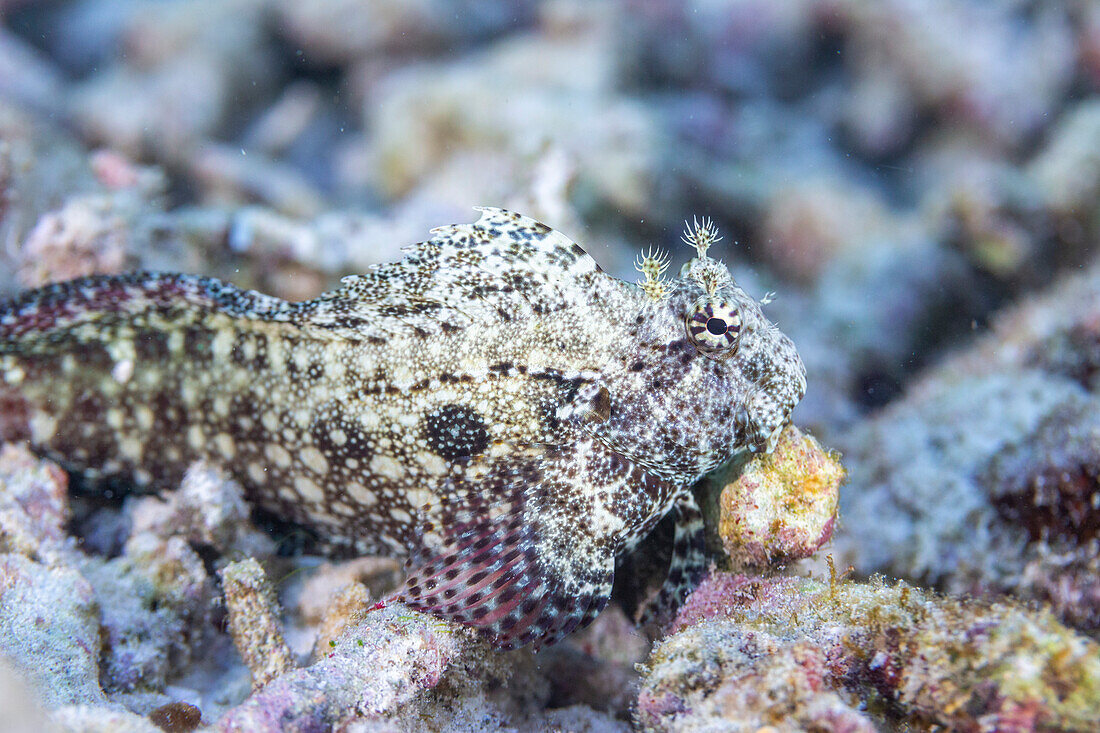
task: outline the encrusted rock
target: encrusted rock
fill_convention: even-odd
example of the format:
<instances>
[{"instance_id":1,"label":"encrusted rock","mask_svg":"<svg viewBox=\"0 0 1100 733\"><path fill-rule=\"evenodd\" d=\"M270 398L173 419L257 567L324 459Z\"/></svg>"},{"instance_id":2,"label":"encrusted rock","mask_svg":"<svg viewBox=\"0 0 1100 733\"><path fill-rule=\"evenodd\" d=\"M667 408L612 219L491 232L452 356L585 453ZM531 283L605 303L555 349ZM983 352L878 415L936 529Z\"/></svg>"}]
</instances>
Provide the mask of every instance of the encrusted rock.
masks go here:
<instances>
[{"instance_id":1,"label":"encrusted rock","mask_svg":"<svg viewBox=\"0 0 1100 733\"><path fill-rule=\"evenodd\" d=\"M739 733L756 733L761 730L793 731L802 730L844 731L848 733L871 733L877 730L869 717L859 711L855 697L838 691L825 684L829 674L825 650L807 641L786 641L769 634L741 630L732 624L699 624L664 641L651 658L638 702L636 723L644 731L684 731L710 729Z\"/></svg>"},{"instance_id":2,"label":"encrusted rock","mask_svg":"<svg viewBox=\"0 0 1100 733\"><path fill-rule=\"evenodd\" d=\"M110 197L98 196L71 198L61 209L44 215L29 234L23 248L20 281L26 287L36 287L52 281L65 280L92 274L122 272L129 263L129 227L125 217Z\"/></svg>"},{"instance_id":3,"label":"encrusted rock","mask_svg":"<svg viewBox=\"0 0 1100 733\"><path fill-rule=\"evenodd\" d=\"M101 665L104 675L103 686L109 692L161 691L172 675L187 669L193 657L201 653L203 640L210 629L209 619L213 590L202 561L186 542L179 538L161 540L144 533L131 538L126 544L122 556L108 560L89 558L80 565L81 572L93 586L100 611L104 649Z\"/></svg>"},{"instance_id":4,"label":"encrusted rock","mask_svg":"<svg viewBox=\"0 0 1100 733\"><path fill-rule=\"evenodd\" d=\"M315 661L327 654L336 643L336 639L350 626L360 620L370 605L370 593L366 586L358 582L354 582L345 586L333 596L329 598L330 603L318 626L316 642L311 657Z\"/></svg>"},{"instance_id":5,"label":"encrusted rock","mask_svg":"<svg viewBox=\"0 0 1100 733\"><path fill-rule=\"evenodd\" d=\"M17 554L2 554L0 558L0 652L30 684L36 696L47 709L70 704L102 704L107 701L99 685L99 667L101 648L99 613L92 587L76 570L62 567L48 567Z\"/></svg>"},{"instance_id":6,"label":"encrusted rock","mask_svg":"<svg viewBox=\"0 0 1100 733\"><path fill-rule=\"evenodd\" d=\"M735 567L761 568L810 557L831 537L836 517L839 486L845 475L837 453L824 450L815 439L792 425L783 431L773 452L750 461L735 479L721 490L719 532L725 549Z\"/></svg>"},{"instance_id":7,"label":"encrusted rock","mask_svg":"<svg viewBox=\"0 0 1100 733\"><path fill-rule=\"evenodd\" d=\"M229 615L229 628L237 649L252 673L253 689L258 691L275 678L294 667L294 661L281 631L278 619L279 613L272 589L260 564L252 558L227 565L220 573Z\"/></svg>"},{"instance_id":8,"label":"encrusted rock","mask_svg":"<svg viewBox=\"0 0 1100 733\"><path fill-rule=\"evenodd\" d=\"M362 557L340 562L325 562L306 580L297 596L296 609L304 622L314 624L331 615L330 606L335 598L349 586L357 584L362 585L365 596L378 600L385 594L397 589L404 577L401 562L394 558L380 557Z\"/></svg>"},{"instance_id":9,"label":"encrusted rock","mask_svg":"<svg viewBox=\"0 0 1100 733\"><path fill-rule=\"evenodd\" d=\"M332 642L329 652L312 666L283 673L242 705L228 712L216 726L221 731L271 730L275 721L288 728L305 729L333 726L339 721L358 716L379 718L396 713L400 707L439 682L450 665L460 659L470 660L478 647L478 659L493 653L467 630L395 604L368 614L363 622ZM227 600L231 607L245 605L251 609L247 617L231 610L231 618L248 619L248 626L234 633L254 672L263 671L260 650L279 645L269 639L275 634L266 623L257 623L255 615L268 616L256 586L259 569L254 562L247 561L228 567ZM237 628L242 622L230 621Z\"/></svg>"},{"instance_id":10,"label":"encrusted rock","mask_svg":"<svg viewBox=\"0 0 1100 733\"><path fill-rule=\"evenodd\" d=\"M1100 701L1100 645L1060 624L1049 612L1026 610L1018 606L945 598L906 586L776 577L766 578L719 574L706 579L678 615L675 633L656 647L647 663L638 706L638 723L650 730L688 730L725 720L739 721L724 730L751 730L767 725L859 731L876 730L886 722L871 716L885 705L911 727L935 725L962 731L995 730L1091 731Z\"/></svg>"},{"instance_id":11,"label":"encrusted rock","mask_svg":"<svg viewBox=\"0 0 1100 733\"><path fill-rule=\"evenodd\" d=\"M167 493L162 497L141 497L128 505L133 535L148 532L160 538L178 537L197 545L208 546L223 554L235 554L264 557L274 554L275 546L269 535L255 528L250 519L250 510L240 485L222 470L198 461L187 470L178 490Z\"/></svg>"},{"instance_id":12,"label":"encrusted rock","mask_svg":"<svg viewBox=\"0 0 1100 733\"><path fill-rule=\"evenodd\" d=\"M6 444L0 447L0 553L12 552L45 562L55 559L67 543L65 525L70 516L68 501L68 476L52 462L37 459L24 448Z\"/></svg>"},{"instance_id":13,"label":"encrusted rock","mask_svg":"<svg viewBox=\"0 0 1100 733\"><path fill-rule=\"evenodd\" d=\"M928 373L910 387L903 399L837 440L845 453L851 481L842 498L845 524L835 543L844 561L864 572L882 572L956 592L1010 593L1019 598L1047 601L1066 622L1086 630L1100 629L1100 607L1098 514L1100 461L1100 379L1100 352L1096 348L1100 319L1100 268L1095 267L999 316L992 333Z\"/></svg>"}]
</instances>

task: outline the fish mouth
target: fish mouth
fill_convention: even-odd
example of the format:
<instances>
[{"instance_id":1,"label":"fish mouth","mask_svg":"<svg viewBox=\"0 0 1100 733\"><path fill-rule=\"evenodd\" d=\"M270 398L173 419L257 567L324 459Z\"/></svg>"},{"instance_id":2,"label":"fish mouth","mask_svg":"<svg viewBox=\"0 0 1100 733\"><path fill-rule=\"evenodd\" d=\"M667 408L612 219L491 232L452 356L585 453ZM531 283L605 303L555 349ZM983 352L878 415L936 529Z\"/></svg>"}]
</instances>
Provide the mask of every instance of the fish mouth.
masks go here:
<instances>
[{"instance_id":1,"label":"fish mouth","mask_svg":"<svg viewBox=\"0 0 1100 733\"><path fill-rule=\"evenodd\" d=\"M758 453L764 451L769 439L775 428L768 428L759 421L752 418L747 405L741 405L735 418L736 430L736 436L735 441L741 450L746 449L752 453Z\"/></svg>"},{"instance_id":2,"label":"fish mouth","mask_svg":"<svg viewBox=\"0 0 1100 733\"><path fill-rule=\"evenodd\" d=\"M772 397L760 394L750 407L756 407L755 411L747 405L742 405L737 418L739 432L740 444L753 453L771 453L784 428L791 424L791 413L795 406L788 401L778 402ZM756 419L750 415L756 411Z\"/></svg>"},{"instance_id":3,"label":"fish mouth","mask_svg":"<svg viewBox=\"0 0 1100 733\"><path fill-rule=\"evenodd\" d=\"M790 422L789 418L769 431L765 432L761 430L757 430L747 442L747 447L750 452L754 454L768 454L773 451L778 441L780 435Z\"/></svg>"}]
</instances>

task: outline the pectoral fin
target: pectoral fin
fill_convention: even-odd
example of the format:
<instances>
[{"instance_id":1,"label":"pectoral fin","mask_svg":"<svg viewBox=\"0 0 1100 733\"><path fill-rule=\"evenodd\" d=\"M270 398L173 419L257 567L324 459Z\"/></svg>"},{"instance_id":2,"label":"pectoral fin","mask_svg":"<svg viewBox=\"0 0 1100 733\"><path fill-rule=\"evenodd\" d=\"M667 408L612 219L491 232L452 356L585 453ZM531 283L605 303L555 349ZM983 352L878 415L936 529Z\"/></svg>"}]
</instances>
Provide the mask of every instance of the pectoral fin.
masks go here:
<instances>
[{"instance_id":1,"label":"pectoral fin","mask_svg":"<svg viewBox=\"0 0 1100 733\"><path fill-rule=\"evenodd\" d=\"M583 501L563 468L563 456L544 454L495 463L491 474L485 475L476 459L457 469L437 506L427 507L421 543L409 560L407 581L398 599L416 609L475 627L497 647L508 649L532 643L537 647L550 644L592 621L608 602L615 563L611 538L585 536L584 517L577 515L576 537L560 537L560 511L583 511Z\"/></svg>"}]
</instances>

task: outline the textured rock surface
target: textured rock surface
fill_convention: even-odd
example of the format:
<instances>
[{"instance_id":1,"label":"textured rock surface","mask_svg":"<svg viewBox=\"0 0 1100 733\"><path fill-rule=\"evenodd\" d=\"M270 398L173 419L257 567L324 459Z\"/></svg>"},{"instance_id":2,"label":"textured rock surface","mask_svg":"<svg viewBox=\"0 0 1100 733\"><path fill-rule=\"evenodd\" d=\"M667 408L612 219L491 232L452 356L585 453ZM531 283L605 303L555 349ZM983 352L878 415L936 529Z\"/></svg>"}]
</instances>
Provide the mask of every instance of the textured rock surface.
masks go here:
<instances>
[{"instance_id":1,"label":"textured rock surface","mask_svg":"<svg viewBox=\"0 0 1100 733\"><path fill-rule=\"evenodd\" d=\"M835 522L840 485L845 475L838 454L825 451L815 439L792 426L780 435L773 453L752 460L738 472L729 475L733 480L723 486L719 499L718 531L727 554L735 568L767 568L810 557L831 538ZM722 480L711 477L710 481L722 484Z\"/></svg>"},{"instance_id":2,"label":"textured rock surface","mask_svg":"<svg viewBox=\"0 0 1100 733\"><path fill-rule=\"evenodd\" d=\"M840 442L851 477L840 508L846 524L836 541L844 559L862 572L886 572L959 592L1009 592L1021 598L1048 601L1067 623L1093 632L1100 627L1100 584L1096 581L1098 566L1097 503L1100 499L1100 428L1096 416L1100 401L1094 376L1100 305L1100 278L1093 268L1001 315L990 335L921 378L899 402L851 432Z\"/></svg>"},{"instance_id":3,"label":"textured rock surface","mask_svg":"<svg viewBox=\"0 0 1100 733\"><path fill-rule=\"evenodd\" d=\"M128 504L128 516L132 534L150 533L158 537L180 537L195 546L211 548L224 555L243 555L264 557L274 553L276 547L270 536L254 528L249 518L250 509L245 501L242 488L222 471L200 462L192 465L186 472L178 490L164 494L163 501L145 496Z\"/></svg>"},{"instance_id":4,"label":"textured rock surface","mask_svg":"<svg viewBox=\"0 0 1100 733\"><path fill-rule=\"evenodd\" d=\"M348 630L333 643L324 658L309 667L291 671L276 678L243 705L227 713L218 723L218 729L228 731L273 730L278 728L305 729L334 725L357 716L380 719L395 715L425 691L436 687L458 661L456 673L461 676L465 669L488 665L504 673L493 651L464 629L412 611L398 603L367 615L362 624Z\"/></svg>"},{"instance_id":5,"label":"textured rock surface","mask_svg":"<svg viewBox=\"0 0 1100 733\"><path fill-rule=\"evenodd\" d=\"M95 588L104 645L101 663L104 673L103 687L109 692L126 692L163 689L171 675L188 667L192 657L201 649L208 623L212 588L201 558L180 538L158 540L148 535L136 535L127 542L120 557L105 561L95 558L81 564L81 572Z\"/></svg>"},{"instance_id":6,"label":"textured rock surface","mask_svg":"<svg viewBox=\"0 0 1100 733\"><path fill-rule=\"evenodd\" d=\"M36 459L26 451L11 445L5 445L0 448L0 552L17 554L47 562L63 551L67 543L65 525L69 518L68 491L68 476L54 464Z\"/></svg>"},{"instance_id":7,"label":"textured rock surface","mask_svg":"<svg viewBox=\"0 0 1100 733\"><path fill-rule=\"evenodd\" d=\"M877 730L885 721L876 716L886 712L913 726L941 725L954 730L1092 730L1100 697L1100 646L1062 625L1048 612L1027 610L1018 606L942 598L903 584L862 583L716 574L707 579L680 612L673 634L656 646L646 665L636 719L641 727L654 730L690 730L711 725L723 730L753 730L768 724L784 729Z\"/></svg>"},{"instance_id":8,"label":"textured rock surface","mask_svg":"<svg viewBox=\"0 0 1100 733\"><path fill-rule=\"evenodd\" d=\"M0 651L29 682L37 698L48 708L71 704L103 704L106 698L99 686L99 659L101 651L98 610L91 585L74 570L62 567L49 567L17 554L0 555Z\"/></svg>"},{"instance_id":9,"label":"textured rock surface","mask_svg":"<svg viewBox=\"0 0 1100 733\"><path fill-rule=\"evenodd\" d=\"M260 690L271 680L294 667L293 660L278 623L279 610L274 598L274 594L261 565L252 558L226 565L220 574L228 613L229 629L239 653L252 673L253 689Z\"/></svg>"}]
</instances>

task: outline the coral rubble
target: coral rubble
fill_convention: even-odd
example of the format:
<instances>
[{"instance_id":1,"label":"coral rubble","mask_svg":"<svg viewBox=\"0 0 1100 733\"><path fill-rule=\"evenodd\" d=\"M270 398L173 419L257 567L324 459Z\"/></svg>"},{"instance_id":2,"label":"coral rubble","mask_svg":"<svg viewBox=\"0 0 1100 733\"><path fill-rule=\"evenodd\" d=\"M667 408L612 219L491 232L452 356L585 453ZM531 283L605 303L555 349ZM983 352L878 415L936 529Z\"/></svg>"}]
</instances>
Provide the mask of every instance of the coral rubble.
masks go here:
<instances>
[{"instance_id":1,"label":"coral rubble","mask_svg":"<svg viewBox=\"0 0 1100 733\"><path fill-rule=\"evenodd\" d=\"M252 673L253 689L260 690L271 680L295 666L289 650L278 625L278 609L275 603L272 590L261 565L252 558L228 564L220 573L228 611L229 629L239 652Z\"/></svg>"},{"instance_id":2,"label":"coral rubble","mask_svg":"<svg viewBox=\"0 0 1100 733\"><path fill-rule=\"evenodd\" d=\"M656 646L646 665L636 718L640 728L651 730L692 730L704 728L751 731L770 724L782 729L875 730L887 722L964 731L997 730L1089 731L1094 727L1100 699L1100 646L1059 623L1049 612L1027 610L1015 605L944 598L906 585L781 577L770 578L717 574L707 579L679 614L672 634Z\"/></svg>"},{"instance_id":3,"label":"coral rubble","mask_svg":"<svg viewBox=\"0 0 1100 733\"><path fill-rule=\"evenodd\" d=\"M839 486L845 475L837 454L826 452L814 438L791 426L783 431L773 452L749 462L732 473L732 478L720 491L718 532L733 565L739 568L762 568L781 565L811 556L831 538L836 516ZM711 477L710 481L721 484L724 478Z\"/></svg>"},{"instance_id":4,"label":"coral rubble","mask_svg":"<svg viewBox=\"0 0 1100 733\"><path fill-rule=\"evenodd\" d=\"M1010 593L1019 598L1047 601L1066 622L1094 633L1100 628L1100 596L1096 502L1100 500L1096 479L1100 465L1094 372L1096 316L1100 311L1100 271L1092 268L1000 315L991 334L924 375L903 398L838 441L845 450L851 480L840 509L847 522L836 541L844 559L864 572L885 572L959 592Z\"/></svg>"}]
</instances>

